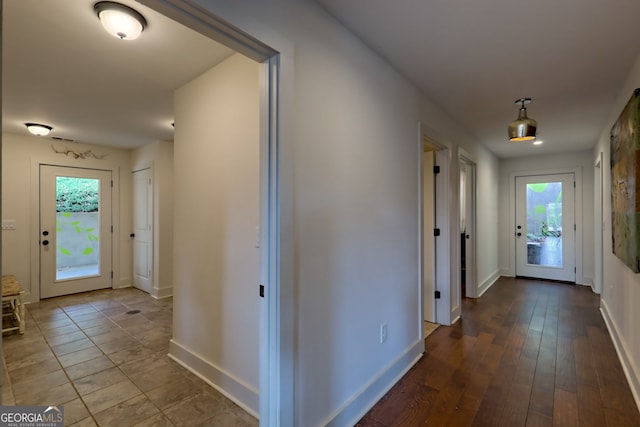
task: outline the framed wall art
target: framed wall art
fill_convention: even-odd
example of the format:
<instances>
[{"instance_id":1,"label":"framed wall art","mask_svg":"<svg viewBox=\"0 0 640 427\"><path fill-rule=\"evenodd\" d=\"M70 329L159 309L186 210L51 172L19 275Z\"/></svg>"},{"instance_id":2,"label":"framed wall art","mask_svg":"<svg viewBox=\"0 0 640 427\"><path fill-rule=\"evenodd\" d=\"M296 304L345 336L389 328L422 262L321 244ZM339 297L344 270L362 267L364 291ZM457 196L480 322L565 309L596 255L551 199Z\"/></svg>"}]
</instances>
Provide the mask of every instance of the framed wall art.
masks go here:
<instances>
[{"instance_id":1,"label":"framed wall art","mask_svg":"<svg viewBox=\"0 0 640 427\"><path fill-rule=\"evenodd\" d=\"M633 91L633 93L611 130L611 157L612 236L613 250L614 254L636 273L640 272L640 88Z\"/></svg>"}]
</instances>

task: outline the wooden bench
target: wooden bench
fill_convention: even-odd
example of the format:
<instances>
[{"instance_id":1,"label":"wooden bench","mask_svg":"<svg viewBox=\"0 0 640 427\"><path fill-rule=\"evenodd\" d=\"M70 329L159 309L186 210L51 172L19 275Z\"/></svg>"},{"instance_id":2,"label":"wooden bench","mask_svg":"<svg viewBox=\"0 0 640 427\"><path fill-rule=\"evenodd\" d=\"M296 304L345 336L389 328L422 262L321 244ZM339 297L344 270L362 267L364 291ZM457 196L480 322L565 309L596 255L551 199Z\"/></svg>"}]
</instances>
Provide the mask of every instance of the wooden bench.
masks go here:
<instances>
[{"instance_id":1,"label":"wooden bench","mask_svg":"<svg viewBox=\"0 0 640 427\"><path fill-rule=\"evenodd\" d=\"M5 332L17 330L20 334L24 334L25 328L25 315L24 304L22 300L22 296L24 292L21 285L13 275L2 275L2 301L3 317L11 317L14 322L14 326L3 328L1 332Z\"/></svg>"}]
</instances>

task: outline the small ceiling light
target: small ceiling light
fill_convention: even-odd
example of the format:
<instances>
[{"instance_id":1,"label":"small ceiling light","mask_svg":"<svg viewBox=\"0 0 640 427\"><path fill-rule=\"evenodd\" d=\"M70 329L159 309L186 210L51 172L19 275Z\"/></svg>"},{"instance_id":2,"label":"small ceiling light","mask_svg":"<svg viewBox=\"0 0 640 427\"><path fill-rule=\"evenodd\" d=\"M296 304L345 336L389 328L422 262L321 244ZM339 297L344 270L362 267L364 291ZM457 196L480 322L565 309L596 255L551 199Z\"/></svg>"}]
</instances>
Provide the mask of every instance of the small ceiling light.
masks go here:
<instances>
[{"instance_id":1,"label":"small ceiling light","mask_svg":"<svg viewBox=\"0 0 640 427\"><path fill-rule=\"evenodd\" d=\"M102 1L94 4L94 9L100 20L104 28L112 35L122 40L133 40L139 37L141 33L147 25L145 18L135 10L129 7L119 3L108 1Z\"/></svg>"},{"instance_id":2,"label":"small ceiling light","mask_svg":"<svg viewBox=\"0 0 640 427\"><path fill-rule=\"evenodd\" d=\"M41 124L33 123L25 123L25 125L31 134L38 136L44 136L48 135L53 128L50 126Z\"/></svg>"},{"instance_id":3,"label":"small ceiling light","mask_svg":"<svg viewBox=\"0 0 640 427\"><path fill-rule=\"evenodd\" d=\"M543 141L541 140L537 140L533 142L533 145L542 145L543 143Z\"/></svg>"},{"instance_id":4,"label":"small ceiling light","mask_svg":"<svg viewBox=\"0 0 640 427\"><path fill-rule=\"evenodd\" d=\"M519 110L519 114L517 119L510 123L508 128L509 140L511 142L531 141L536 139L537 122L534 120L527 117L525 104L531 103L531 98L522 98L515 101L516 104L521 103L521 107Z\"/></svg>"}]
</instances>

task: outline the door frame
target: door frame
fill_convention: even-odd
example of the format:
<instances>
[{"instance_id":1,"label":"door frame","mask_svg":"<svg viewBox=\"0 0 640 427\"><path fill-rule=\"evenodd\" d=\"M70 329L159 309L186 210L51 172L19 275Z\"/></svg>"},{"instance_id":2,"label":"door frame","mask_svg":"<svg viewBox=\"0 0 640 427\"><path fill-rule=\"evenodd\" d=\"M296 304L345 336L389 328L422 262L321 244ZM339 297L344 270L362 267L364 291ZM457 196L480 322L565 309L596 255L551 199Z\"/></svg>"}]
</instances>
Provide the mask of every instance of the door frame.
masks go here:
<instances>
[{"instance_id":1,"label":"door frame","mask_svg":"<svg viewBox=\"0 0 640 427\"><path fill-rule=\"evenodd\" d=\"M467 215L467 230L470 230L471 239L466 245L467 261L466 269L465 273L466 277L466 295L470 298L475 298L479 297L477 271L477 186L476 182L477 176L477 165L470 154L460 147L459 152L459 162L465 164L470 172L467 178L467 188L465 200ZM458 251L458 269L461 270L461 262L460 251ZM459 227L458 237L463 232ZM461 276L458 283L461 290ZM460 180L461 173L458 174Z\"/></svg>"},{"instance_id":2,"label":"door frame","mask_svg":"<svg viewBox=\"0 0 640 427\"><path fill-rule=\"evenodd\" d=\"M40 178L40 185L39 232L43 234L43 230L51 230L48 236L39 235L40 241L51 240L51 244L46 248L40 243L40 264L39 291L41 297L48 298L102 289L112 288L113 284L112 234L113 212L111 205L113 200L112 193L112 171L103 169L89 168L77 166L73 167L45 165L41 165L39 174ZM57 180L60 176L92 179L99 181L99 221L97 227L99 239L99 244L98 274L88 274L59 279L57 270L59 255L57 250L62 234L57 230L58 222L56 206Z\"/></svg>"},{"instance_id":3,"label":"door frame","mask_svg":"<svg viewBox=\"0 0 640 427\"><path fill-rule=\"evenodd\" d=\"M30 274L31 292L25 293L25 300L29 302L36 302L40 300L40 230L40 166L44 165L110 171L113 184L111 191L111 214L113 230L111 234L111 252L113 277L111 281L112 289L128 285L128 280L120 278L119 251L120 216L116 214L120 211L120 188L119 167L103 160L84 159L80 162L76 160L61 158L33 158L31 162L30 181L31 211L29 220L31 241L30 248Z\"/></svg>"},{"instance_id":4,"label":"door frame","mask_svg":"<svg viewBox=\"0 0 640 427\"><path fill-rule=\"evenodd\" d=\"M604 253L605 242L604 231L605 227L604 218L604 153L599 151L594 167L595 203L594 221L595 225L594 242L595 259L594 272L594 279L592 285L593 292L600 295L603 287Z\"/></svg>"},{"instance_id":5,"label":"door frame","mask_svg":"<svg viewBox=\"0 0 640 427\"><path fill-rule=\"evenodd\" d=\"M424 202L423 181L424 167L423 155L425 144L438 148L435 152L435 164L440 166L440 172L435 179L435 205L435 226L440 229L440 234L435 241L435 263L436 267L435 290L440 292L440 299L435 299L435 319L438 324L449 325L457 320L456 307L451 307L455 301L455 286L458 285L457 299L459 300L459 273L454 266L460 263L453 261L452 253L460 246L451 237L453 229L459 230L459 215L456 210L457 203L451 189L452 177L457 171L457 166L453 165L452 159L458 157L451 155L452 147L435 136L435 132L422 123L419 123L418 142L418 217L419 223L418 274L419 281L418 286L419 296L418 314L420 337L423 333L423 306L424 302L423 289L424 277L423 245L425 233L433 232L424 228L423 222L424 214Z\"/></svg>"},{"instance_id":6,"label":"door frame","mask_svg":"<svg viewBox=\"0 0 640 427\"><path fill-rule=\"evenodd\" d=\"M575 283L583 285L588 284L583 275L583 254L582 250L583 244L583 216L582 212L583 200L583 196L582 167L570 167L568 168L560 168L536 170L523 170L510 173L509 184L509 227L507 235L512 237L509 240L509 275L515 277L516 273L516 252L515 254L516 240L515 232L516 226L515 222L516 208L516 177L523 176L549 175L573 173L575 180L574 207L574 219L576 227L574 251L575 251L575 266L576 270Z\"/></svg>"},{"instance_id":7,"label":"door frame","mask_svg":"<svg viewBox=\"0 0 640 427\"><path fill-rule=\"evenodd\" d=\"M293 116L294 44L272 32L269 36L277 49L234 26L190 0L136 0L155 11L200 33L260 63L260 283L264 290L260 306L260 333L259 416L261 425L276 425L285 427L294 425L294 363L295 330L294 273L294 249L291 225L293 221L293 148L290 135L294 123L286 119Z\"/></svg>"}]
</instances>

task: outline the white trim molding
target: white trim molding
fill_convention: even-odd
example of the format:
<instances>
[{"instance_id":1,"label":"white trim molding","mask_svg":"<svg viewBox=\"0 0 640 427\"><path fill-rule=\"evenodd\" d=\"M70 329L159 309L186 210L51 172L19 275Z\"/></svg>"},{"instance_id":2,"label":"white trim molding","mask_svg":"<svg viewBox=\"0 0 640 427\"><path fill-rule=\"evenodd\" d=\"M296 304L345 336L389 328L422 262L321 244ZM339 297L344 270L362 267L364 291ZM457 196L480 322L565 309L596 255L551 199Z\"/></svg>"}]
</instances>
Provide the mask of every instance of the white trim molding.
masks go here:
<instances>
[{"instance_id":1,"label":"white trim molding","mask_svg":"<svg viewBox=\"0 0 640 427\"><path fill-rule=\"evenodd\" d=\"M601 300L601 305L600 310L611 337L617 354L620 361L626 378L637 406L640 410L640 371L635 361L622 338L621 334L618 333L618 328L612 316L610 316L608 307L605 300Z\"/></svg>"},{"instance_id":2,"label":"white trim molding","mask_svg":"<svg viewBox=\"0 0 640 427\"><path fill-rule=\"evenodd\" d=\"M355 425L415 364L422 358L424 349L424 339L418 339L404 352L393 361L374 378L361 389L348 399L346 403L327 418L321 425L329 427L350 426Z\"/></svg>"},{"instance_id":3,"label":"white trim molding","mask_svg":"<svg viewBox=\"0 0 640 427\"><path fill-rule=\"evenodd\" d=\"M246 411L257 418L259 409L259 396L258 390L245 383L231 374L221 369L211 362L205 359L200 355L188 349L171 339L170 344L169 357L201 379L237 404Z\"/></svg>"}]
</instances>

